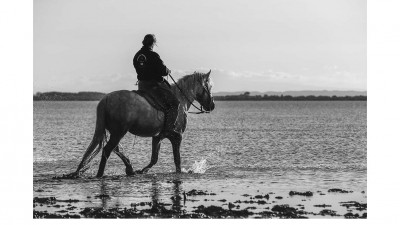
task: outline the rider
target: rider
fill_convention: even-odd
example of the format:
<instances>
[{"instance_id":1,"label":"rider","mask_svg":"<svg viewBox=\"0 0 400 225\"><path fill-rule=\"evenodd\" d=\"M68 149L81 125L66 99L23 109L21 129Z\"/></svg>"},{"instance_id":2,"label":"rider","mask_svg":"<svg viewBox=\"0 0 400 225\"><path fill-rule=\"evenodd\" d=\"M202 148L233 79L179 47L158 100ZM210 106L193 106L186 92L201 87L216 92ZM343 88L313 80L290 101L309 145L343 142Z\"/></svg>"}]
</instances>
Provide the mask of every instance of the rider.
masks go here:
<instances>
[{"instance_id":1,"label":"rider","mask_svg":"<svg viewBox=\"0 0 400 225\"><path fill-rule=\"evenodd\" d=\"M167 129L171 129L174 130L176 121L178 116L179 101L173 93L169 84L163 77L169 75L171 71L166 67L158 54L152 50L156 43L156 39L154 34L147 34L142 42L143 46L135 55L133 59L133 64L137 73L138 85L138 89L141 90L150 91L159 101L166 105L165 116L165 122Z\"/></svg>"}]
</instances>

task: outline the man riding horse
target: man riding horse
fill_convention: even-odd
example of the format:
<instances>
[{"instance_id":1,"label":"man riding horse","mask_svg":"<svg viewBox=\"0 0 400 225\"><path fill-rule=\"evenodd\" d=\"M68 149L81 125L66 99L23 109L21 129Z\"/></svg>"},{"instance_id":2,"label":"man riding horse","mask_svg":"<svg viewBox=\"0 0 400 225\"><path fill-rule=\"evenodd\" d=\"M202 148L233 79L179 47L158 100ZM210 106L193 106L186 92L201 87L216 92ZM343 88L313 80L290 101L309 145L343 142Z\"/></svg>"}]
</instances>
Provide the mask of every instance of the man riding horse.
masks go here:
<instances>
[{"instance_id":1,"label":"man riding horse","mask_svg":"<svg viewBox=\"0 0 400 225\"><path fill-rule=\"evenodd\" d=\"M139 90L150 92L150 94L156 98L159 102L163 104L165 109L164 112L166 117L165 122L166 129L171 130L175 130L175 125L178 115L179 100L176 97L172 92L169 84L163 77L169 75L171 71L166 67L160 57L157 53L153 51L153 48L156 43L156 39L154 34L147 34L142 42L143 46L135 55L133 59L133 64L137 73L138 84Z\"/></svg>"},{"instance_id":2,"label":"man riding horse","mask_svg":"<svg viewBox=\"0 0 400 225\"><path fill-rule=\"evenodd\" d=\"M170 71L163 63L158 54L151 51L156 41L154 35L146 35L143 41L143 46L134 57L133 62L138 75L139 91L119 90L107 94L99 101L96 111L96 125L92 140L86 150L76 171L55 179L64 179L77 178L90 167L90 161L102 150L102 156L96 177L103 177L106 163L112 151L125 163L127 175L133 175L137 173L145 173L157 163L161 142L165 138L169 139L172 145L175 166L176 172L181 173L180 149L182 138L182 134L185 130L187 119L186 114L193 102L198 101L204 110L200 109L200 113L211 112L216 107L211 93L212 83L210 77L211 70L207 73L195 73L181 78L170 87L163 77L168 75ZM152 153L150 163L141 170L135 172L129 160L120 150L119 144L121 140L128 133L142 137L152 137ZM157 108L152 104L140 93L143 89L148 92L162 102L163 106ZM158 108L163 108L164 113L160 114ZM107 131L110 137L107 141Z\"/></svg>"}]
</instances>

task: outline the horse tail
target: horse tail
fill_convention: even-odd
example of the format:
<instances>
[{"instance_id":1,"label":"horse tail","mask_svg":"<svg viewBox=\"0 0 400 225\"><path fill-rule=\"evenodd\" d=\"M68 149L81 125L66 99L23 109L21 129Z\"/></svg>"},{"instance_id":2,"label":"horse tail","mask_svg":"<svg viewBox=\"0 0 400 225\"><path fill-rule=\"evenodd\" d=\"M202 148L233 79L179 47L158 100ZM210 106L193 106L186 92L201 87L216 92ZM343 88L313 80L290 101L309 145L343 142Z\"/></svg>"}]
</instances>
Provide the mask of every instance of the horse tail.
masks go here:
<instances>
[{"instance_id":1,"label":"horse tail","mask_svg":"<svg viewBox=\"0 0 400 225\"><path fill-rule=\"evenodd\" d=\"M97 106L96 123L95 131L92 140L83 156L82 160L78 167L76 171L77 174L82 173L86 171L86 170L90 168L90 164L89 164L91 161L101 150L103 148L107 138L105 123L106 123L106 112L107 96L106 96L102 98Z\"/></svg>"}]
</instances>

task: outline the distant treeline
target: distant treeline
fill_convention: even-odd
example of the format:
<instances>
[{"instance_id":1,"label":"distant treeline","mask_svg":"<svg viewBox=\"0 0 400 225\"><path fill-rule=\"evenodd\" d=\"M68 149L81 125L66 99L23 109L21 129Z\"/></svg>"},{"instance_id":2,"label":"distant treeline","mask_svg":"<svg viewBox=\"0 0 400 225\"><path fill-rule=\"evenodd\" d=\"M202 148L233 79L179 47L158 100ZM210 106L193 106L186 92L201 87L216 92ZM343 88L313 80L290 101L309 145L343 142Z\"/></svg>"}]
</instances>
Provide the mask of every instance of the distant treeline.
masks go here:
<instances>
[{"instance_id":1,"label":"distant treeline","mask_svg":"<svg viewBox=\"0 0 400 225\"><path fill-rule=\"evenodd\" d=\"M265 96L258 95L252 96L249 92L245 92L244 94L237 95L219 96L215 96L214 98L215 100L226 101L365 101L367 100L367 96L334 96L336 95L330 96L316 96L312 95L306 96L302 96L280 95L263 95Z\"/></svg>"},{"instance_id":2,"label":"distant treeline","mask_svg":"<svg viewBox=\"0 0 400 225\"><path fill-rule=\"evenodd\" d=\"M97 101L101 99L105 94L106 93L94 92L80 92L76 93L58 92L48 92L42 93L38 92L33 96L33 100L36 101Z\"/></svg>"},{"instance_id":3,"label":"distant treeline","mask_svg":"<svg viewBox=\"0 0 400 225\"><path fill-rule=\"evenodd\" d=\"M243 94L237 95L218 96L214 96L214 100L225 101L366 101L368 96L316 96L312 95L308 96L301 96L279 95L263 95L265 96L258 95L252 96L248 91ZM101 99L106 93L94 92L80 92L76 93L56 92L47 92L43 93L37 92L33 97L33 101L97 101Z\"/></svg>"}]
</instances>

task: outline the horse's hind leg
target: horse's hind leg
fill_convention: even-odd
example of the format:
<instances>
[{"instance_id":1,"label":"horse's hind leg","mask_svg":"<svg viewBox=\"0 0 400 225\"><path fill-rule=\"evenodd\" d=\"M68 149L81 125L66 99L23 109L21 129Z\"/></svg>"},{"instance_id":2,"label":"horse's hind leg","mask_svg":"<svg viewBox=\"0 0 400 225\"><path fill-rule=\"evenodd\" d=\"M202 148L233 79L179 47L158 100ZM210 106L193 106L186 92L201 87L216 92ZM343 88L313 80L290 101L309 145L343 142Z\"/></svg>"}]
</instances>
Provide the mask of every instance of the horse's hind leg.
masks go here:
<instances>
[{"instance_id":1,"label":"horse's hind leg","mask_svg":"<svg viewBox=\"0 0 400 225\"><path fill-rule=\"evenodd\" d=\"M158 136L152 138L152 151L151 162L144 168L140 171L138 172L141 173L147 173L150 168L157 163L161 142L162 139Z\"/></svg>"},{"instance_id":2,"label":"horse's hind leg","mask_svg":"<svg viewBox=\"0 0 400 225\"><path fill-rule=\"evenodd\" d=\"M129 159L121 152L119 150L119 146L117 146L114 150L114 151L117 155L123 162L125 164L126 168L125 170L127 175L134 175L135 173Z\"/></svg>"},{"instance_id":3,"label":"horse's hind leg","mask_svg":"<svg viewBox=\"0 0 400 225\"><path fill-rule=\"evenodd\" d=\"M118 145L123 135L122 136L116 135L111 134L110 139L107 143L106 145L103 149L101 160L99 167L98 173L97 173L96 177L101 177L103 176L106 163L111 153Z\"/></svg>"}]
</instances>

